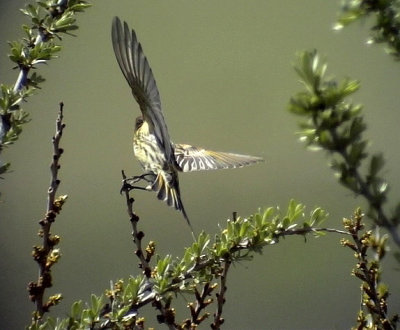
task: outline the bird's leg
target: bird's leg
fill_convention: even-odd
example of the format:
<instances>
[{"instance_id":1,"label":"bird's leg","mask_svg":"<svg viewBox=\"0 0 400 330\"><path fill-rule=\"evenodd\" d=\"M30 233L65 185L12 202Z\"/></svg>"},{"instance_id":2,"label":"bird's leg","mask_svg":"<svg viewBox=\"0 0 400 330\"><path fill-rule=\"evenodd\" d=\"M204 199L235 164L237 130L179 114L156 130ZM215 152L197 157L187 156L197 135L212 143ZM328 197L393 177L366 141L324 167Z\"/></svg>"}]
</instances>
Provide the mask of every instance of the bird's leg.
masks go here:
<instances>
[{"instance_id":1,"label":"bird's leg","mask_svg":"<svg viewBox=\"0 0 400 330\"><path fill-rule=\"evenodd\" d=\"M121 193L124 191L129 191L135 189L143 190L147 190L147 191L151 190L151 185L145 186L147 187L135 186L134 184L142 180L144 180L149 183L151 184L154 182L155 176L153 173L145 173L139 176L132 176L134 177L124 179L123 182L120 192ZM150 176L153 180L149 179Z\"/></svg>"},{"instance_id":2,"label":"bird's leg","mask_svg":"<svg viewBox=\"0 0 400 330\"><path fill-rule=\"evenodd\" d=\"M137 180L143 180L147 181L147 182L152 184L156 178L156 175L153 173L144 173L144 174L138 177L132 177L135 178L141 178ZM135 182L137 182L136 180ZM151 178L148 178L149 177Z\"/></svg>"}]
</instances>

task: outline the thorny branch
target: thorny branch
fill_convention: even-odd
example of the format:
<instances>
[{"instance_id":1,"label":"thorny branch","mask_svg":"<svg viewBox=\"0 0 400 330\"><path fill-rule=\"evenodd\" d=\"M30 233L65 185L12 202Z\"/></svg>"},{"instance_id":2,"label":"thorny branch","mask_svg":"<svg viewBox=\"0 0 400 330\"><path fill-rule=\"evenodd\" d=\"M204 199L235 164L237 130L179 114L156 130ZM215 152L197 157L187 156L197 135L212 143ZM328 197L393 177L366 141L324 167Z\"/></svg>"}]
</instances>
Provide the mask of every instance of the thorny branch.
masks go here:
<instances>
[{"instance_id":1,"label":"thorny branch","mask_svg":"<svg viewBox=\"0 0 400 330\"><path fill-rule=\"evenodd\" d=\"M132 186L127 187L127 177L122 170L123 186L120 192L125 194L128 215L131 221L133 241L136 247L135 255L141 260L139 266L143 271L146 280L141 284L138 296L131 308L135 315L142 306L152 304L160 313L157 318L160 323L164 323L171 329L194 329L211 314L204 309L213 302L212 293L218 286L220 290L216 294L216 302L217 306L211 327L218 330L224 322L222 315L227 287L227 276L231 265L240 255L240 251L256 250L255 243L251 239L243 240L229 247L225 255L214 255L211 251L210 255L202 254L196 257L196 262L175 277L171 279L171 286L163 288L162 294L156 292L155 277L158 271L157 267L151 267L150 262L155 253L155 242L150 242L144 250L142 243L144 233L137 228L139 218L133 211L134 198L130 197ZM213 274L212 278L220 281L219 285L208 281L200 283L200 289L197 285L185 287L192 289L195 297L195 302L187 303L192 317L183 321L180 325L175 322L175 310L171 307L172 297L168 294L181 292L179 288L185 286L185 281L192 279L196 282L196 276L201 273L209 271ZM274 231L273 240L289 235L298 235L317 234L321 232L332 232L346 235L350 235L347 231L335 229L314 227L310 225L299 228L293 226L283 227ZM269 244L260 242L261 246ZM237 223L236 215L233 222ZM195 245L200 243L195 240ZM266 226L264 230L269 230Z\"/></svg>"},{"instance_id":2,"label":"thorny branch","mask_svg":"<svg viewBox=\"0 0 400 330\"><path fill-rule=\"evenodd\" d=\"M139 218L134 212L133 209L134 198L129 196L129 189L124 189L127 177L122 169L123 185L120 193L124 192L126 198L127 210L131 222L133 241L136 247L135 255L139 258L140 262L139 266L148 280L150 280L152 273L152 269L150 265L151 258L154 256L155 250L155 243L151 240L145 249L146 253L144 253L142 245L142 240L144 237L144 233L138 230L137 225ZM161 312L161 315L157 317L160 323L164 323L171 329L175 329L177 325L175 323L175 315L174 310L169 308L168 303L164 305L161 300L155 299L155 295L149 294L146 302L152 302L153 306ZM152 285L148 281L149 290L152 290Z\"/></svg>"},{"instance_id":3,"label":"thorny branch","mask_svg":"<svg viewBox=\"0 0 400 330\"><path fill-rule=\"evenodd\" d=\"M227 275L231 264L231 260L228 259L224 261L224 263L222 273L220 279L220 286L219 293L216 294L217 298L217 309L214 315L214 321L211 325L212 330L213 329L220 329L221 325L224 323L224 319L222 317L223 306L225 303L225 293L227 289L226 285L227 279Z\"/></svg>"},{"instance_id":4,"label":"thorny branch","mask_svg":"<svg viewBox=\"0 0 400 330\"><path fill-rule=\"evenodd\" d=\"M391 221L388 216L385 212L383 208L383 204L385 201L385 199L378 199L374 196L373 192L373 186L367 182L368 178L362 175L357 167L352 168L349 166L351 168L353 177L358 184L359 188L359 194L363 196L367 200L369 204L371 209L375 211L375 215L370 211L370 215L378 226L385 227L390 233L392 237L394 242L400 247L400 238L398 230L398 225L395 221ZM346 149L339 149L335 151L341 155L344 160L347 164L351 164L351 157ZM340 143L336 130L332 128L331 132L333 139L338 146Z\"/></svg>"},{"instance_id":5,"label":"thorny branch","mask_svg":"<svg viewBox=\"0 0 400 330\"><path fill-rule=\"evenodd\" d=\"M154 254L155 250L155 243L150 241L146 249L146 254L144 253L142 245L142 239L144 238L144 234L142 231L138 231L137 224L140 218L133 212L133 208L134 198L129 196L129 189L121 189L121 192L124 192L126 198L127 210L130 219L132 230L133 241L136 245L136 249L135 254L139 258L140 262L139 266L143 271L144 275L149 279L151 275L151 268L149 265L151 258ZM127 179L123 170L122 172L123 182Z\"/></svg>"},{"instance_id":6,"label":"thorny branch","mask_svg":"<svg viewBox=\"0 0 400 330\"><path fill-rule=\"evenodd\" d=\"M187 306L188 306L191 315L191 319L187 319L183 324L185 328L189 329L194 329L206 319L211 314L205 311L203 315L202 312L205 308L213 302L213 298L209 298L214 290L217 286L216 282L212 284L210 283L204 283L201 293L196 286L194 289L194 293L196 300L196 304L189 302Z\"/></svg>"},{"instance_id":7,"label":"thorny branch","mask_svg":"<svg viewBox=\"0 0 400 330\"><path fill-rule=\"evenodd\" d=\"M361 305L357 320L358 323L356 329L377 329L392 330L396 329L396 325L400 317L396 314L391 317L388 316L388 305L387 300L389 296L389 292L386 285L382 284L380 279L382 270L380 264L386 252L386 248L387 236L380 237L377 231L374 235L372 230L362 232L364 225L362 222L363 215L360 209L356 209L352 218L343 220L344 225L352 237L352 241L343 239L341 240L342 245L348 247L355 252L354 255L357 260L357 264L352 273L355 276L362 281L361 290ZM367 257L371 251L373 256Z\"/></svg>"},{"instance_id":8,"label":"thorny branch","mask_svg":"<svg viewBox=\"0 0 400 330\"><path fill-rule=\"evenodd\" d=\"M34 246L32 254L34 259L39 264L39 277L37 282L29 282L28 289L30 298L36 305L36 311L33 317L34 321L41 319L44 313L48 312L51 306L57 305L62 298L61 293L50 297L44 303L44 295L45 289L52 286L52 282L51 267L57 262L60 257L59 250L54 248L59 242L61 238L57 235L52 235L50 231L52 225L66 200L67 195L56 197L56 193L60 183L58 176L58 172L60 168L59 161L63 151L59 146L65 124L63 122L63 104L61 101L60 105L58 117L56 121L56 132L52 139L53 147L53 155L52 162L50 166L51 176L50 185L48 191L47 209L44 218L39 221L41 228L38 235L42 238L42 245Z\"/></svg>"}]
</instances>

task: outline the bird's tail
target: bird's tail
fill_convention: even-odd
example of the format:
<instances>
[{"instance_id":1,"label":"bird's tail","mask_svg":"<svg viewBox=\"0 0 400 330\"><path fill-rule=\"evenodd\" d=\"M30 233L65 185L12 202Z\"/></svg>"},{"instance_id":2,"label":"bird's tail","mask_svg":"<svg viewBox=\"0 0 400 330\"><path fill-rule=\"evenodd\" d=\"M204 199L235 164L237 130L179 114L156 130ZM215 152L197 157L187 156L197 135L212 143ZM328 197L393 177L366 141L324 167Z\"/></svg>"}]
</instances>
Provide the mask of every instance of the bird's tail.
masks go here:
<instances>
[{"instance_id":1,"label":"bird's tail","mask_svg":"<svg viewBox=\"0 0 400 330\"><path fill-rule=\"evenodd\" d=\"M181 212L188 224L193 234L193 228L190 222L185 210L180 196L179 182L177 176L171 175L171 179L172 180L168 180L165 176L171 174L165 174L165 172L159 172L155 180L152 185L152 190L157 192L157 196L159 200L163 200L170 206Z\"/></svg>"}]
</instances>

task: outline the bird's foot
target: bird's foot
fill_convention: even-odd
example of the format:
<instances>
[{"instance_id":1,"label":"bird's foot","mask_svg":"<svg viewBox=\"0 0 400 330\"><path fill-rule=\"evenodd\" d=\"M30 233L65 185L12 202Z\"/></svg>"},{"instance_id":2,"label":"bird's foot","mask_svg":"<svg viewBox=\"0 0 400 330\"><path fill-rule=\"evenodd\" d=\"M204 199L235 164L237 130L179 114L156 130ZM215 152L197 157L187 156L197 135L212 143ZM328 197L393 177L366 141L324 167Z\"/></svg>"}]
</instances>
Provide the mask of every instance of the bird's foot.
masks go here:
<instances>
[{"instance_id":1,"label":"bird's foot","mask_svg":"<svg viewBox=\"0 0 400 330\"><path fill-rule=\"evenodd\" d=\"M120 190L120 194L122 194L122 192L128 192L134 189L144 190L148 190L146 191L152 190L152 185L150 185L154 182L148 177L152 177L154 180L154 174L150 173L146 173L139 176L134 176L130 178L126 178L122 180L122 186ZM140 181L143 180L149 183L151 183L145 187L138 186L134 185L136 183Z\"/></svg>"}]
</instances>

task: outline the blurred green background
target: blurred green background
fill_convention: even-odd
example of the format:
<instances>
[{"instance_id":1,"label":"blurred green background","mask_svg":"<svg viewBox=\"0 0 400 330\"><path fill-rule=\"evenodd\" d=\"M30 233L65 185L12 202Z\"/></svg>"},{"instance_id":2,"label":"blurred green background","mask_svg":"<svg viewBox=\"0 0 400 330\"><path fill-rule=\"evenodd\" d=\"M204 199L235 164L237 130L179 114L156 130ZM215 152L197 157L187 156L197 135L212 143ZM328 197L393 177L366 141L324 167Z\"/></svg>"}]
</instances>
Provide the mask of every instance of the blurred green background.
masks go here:
<instances>
[{"instance_id":1,"label":"blurred green background","mask_svg":"<svg viewBox=\"0 0 400 330\"><path fill-rule=\"evenodd\" d=\"M386 175L391 185L392 206L399 200L398 172L400 168L398 126L400 115L398 109L399 65L384 53L381 46L366 47L368 24L352 26L339 33L331 30L339 8L339 1L260 1L221 0L217 1L96 1L91 9L78 17L78 38L64 37L60 58L38 69L47 80L43 87L24 107L31 115L32 120L25 128L20 140L2 155L3 160L12 162L12 171L1 180L0 237L0 327L4 329L22 329L29 321L34 305L28 300L26 288L28 282L37 279L37 267L30 256L32 246L37 243L38 222L45 212L53 134L59 101L64 101L66 129L61 143L65 151L61 161L61 185L58 194L69 194L69 199L51 232L62 236L60 247L63 257L54 268L54 286L49 293L63 292L65 299L51 314L65 317L72 302L78 299L88 301L91 293L101 294L115 280L139 273L124 199L119 193L122 168L130 175L140 174L141 170L132 153L131 140L134 120L139 110L116 63L110 40L111 19L116 15L127 21L136 31L155 75L161 95L165 117L173 140L214 149L263 156L266 163L237 170L182 174L180 178L184 204L195 229L215 234L234 210L245 216L267 206L280 206L283 211L292 197L311 207L322 206L331 214L325 226L341 228L341 218L350 216L355 207L366 205L339 185L328 167L325 154L306 151L295 135L297 119L285 111L290 97L302 88L292 67L296 51L315 48L328 57L330 73L342 78L347 76L361 80L362 88L354 101L364 103L372 151L383 151L387 160ZM236 263L229 274L224 329L347 329L353 326L359 304L359 281L349 274L355 262L351 251L340 247L340 235L329 235L320 239L290 237L268 248L251 262ZM154 194L138 191L135 206L147 239L156 240L158 254L182 255L183 247L191 243L190 231L180 214L157 200ZM0 1L0 82L13 83L17 76L7 58L8 48L7 42L22 37L21 24L27 21L18 10L26 1ZM384 278L393 293L389 301L392 311L400 309L398 266L390 253L386 258ZM153 317L149 317L147 325L162 328ZM144 315L152 315L150 306ZM178 319L186 317L180 312Z\"/></svg>"}]
</instances>

